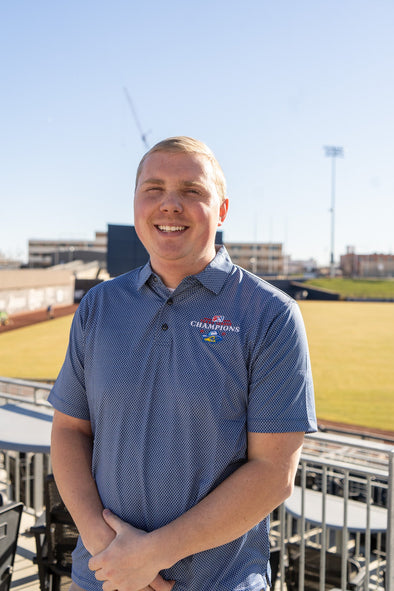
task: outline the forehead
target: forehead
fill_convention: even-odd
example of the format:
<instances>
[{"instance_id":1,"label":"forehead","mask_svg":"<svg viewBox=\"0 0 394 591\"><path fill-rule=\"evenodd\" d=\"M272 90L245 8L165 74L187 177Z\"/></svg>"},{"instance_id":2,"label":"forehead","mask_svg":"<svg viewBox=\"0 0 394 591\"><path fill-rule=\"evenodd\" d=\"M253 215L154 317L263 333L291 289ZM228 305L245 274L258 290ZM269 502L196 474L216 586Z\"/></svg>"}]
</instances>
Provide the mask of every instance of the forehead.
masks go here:
<instances>
[{"instance_id":1,"label":"forehead","mask_svg":"<svg viewBox=\"0 0 394 591\"><path fill-rule=\"evenodd\" d=\"M168 179L183 181L191 181L196 180L208 182L213 182L213 172L212 165L209 159L202 154L194 153L153 152L145 160L141 169L138 184L142 183L149 179L161 179L164 181Z\"/></svg>"}]
</instances>

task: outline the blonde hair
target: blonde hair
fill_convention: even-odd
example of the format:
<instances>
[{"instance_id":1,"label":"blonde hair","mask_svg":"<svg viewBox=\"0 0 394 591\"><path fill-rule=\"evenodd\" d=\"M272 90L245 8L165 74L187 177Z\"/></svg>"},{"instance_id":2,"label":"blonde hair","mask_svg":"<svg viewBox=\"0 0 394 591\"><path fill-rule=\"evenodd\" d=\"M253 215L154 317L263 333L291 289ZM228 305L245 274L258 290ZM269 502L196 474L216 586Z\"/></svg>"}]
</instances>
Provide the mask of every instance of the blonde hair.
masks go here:
<instances>
[{"instance_id":1,"label":"blonde hair","mask_svg":"<svg viewBox=\"0 0 394 591\"><path fill-rule=\"evenodd\" d=\"M190 153L203 155L211 162L215 183L221 203L226 199L226 183L224 174L215 156L208 146L202 142L193 138L185 136L177 136L168 138L159 142L154 146L144 155L139 164L136 175L135 187L137 186L144 162L153 153L158 152L181 153Z\"/></svg>"}]
</instances>

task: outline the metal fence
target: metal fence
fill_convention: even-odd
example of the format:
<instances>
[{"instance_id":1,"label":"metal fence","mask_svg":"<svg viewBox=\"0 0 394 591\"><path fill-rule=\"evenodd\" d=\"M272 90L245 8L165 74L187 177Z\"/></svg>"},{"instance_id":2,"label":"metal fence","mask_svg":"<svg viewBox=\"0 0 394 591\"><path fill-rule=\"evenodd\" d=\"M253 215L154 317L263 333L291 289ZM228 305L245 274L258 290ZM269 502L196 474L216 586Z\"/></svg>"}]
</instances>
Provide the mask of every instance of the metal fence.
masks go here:
<instances>
[{"instance_id":1,"label":"metal fence","mask_svg":"<svg viewBox=\"0 0 394 591\"><path fill-rule=\"evenodd\" d=\"M44 505L44 500L43 496L45 476L51 472L50 454L20 452L14 451L0 450L0 493L4 502L11 501L19 501L23 502L25 506L25 510L38 516L42 512Z\"/></svg>"},{"instance_id":2,"label":"metal fence","mask_svg":"<svg viewBox=\"0 0 394 591\"><path fill-rule=\"evenodd\" d=\"M8 400L18 400L22 399L23 402L32 402L35 404L46 403L46 400L52 387L51 383L45 383L4 377L0 377L0 403L3 403Z\"/></svg>"},{"instance_id":3,"label":"metal fence","mask_svg":"<svg viewBox=\"0 0 394 591\"><path fill-rule=\"evenodd\" d=\"M280 555L278 587L294 590L314 589L320 591L334 587L344 589L384 589L394 591L393 553L394 549L394 490L393 485L394 463L394 448L390 445L361 440L357 438L317 433L306 437L296 479L295 493L275 512L271 536L273 549L279 548Z\"/></svg>"},{"instance_id":4,"label":"metal fence","mask_svg":"<svg viewBox=\"0 0 394 591\"><path fill-rule=\"evenodd\" d=\"M0 493L4 501L10 500L23 501L26 511L33 512L37 515L43 510L43 485L45 476L52 471L49 454L23 452L0 449ZM15 403L30 404L36 406L50 406L46 400L52 385L39 382L0 377L0 404Z\"/></svg>"}]
</instances>

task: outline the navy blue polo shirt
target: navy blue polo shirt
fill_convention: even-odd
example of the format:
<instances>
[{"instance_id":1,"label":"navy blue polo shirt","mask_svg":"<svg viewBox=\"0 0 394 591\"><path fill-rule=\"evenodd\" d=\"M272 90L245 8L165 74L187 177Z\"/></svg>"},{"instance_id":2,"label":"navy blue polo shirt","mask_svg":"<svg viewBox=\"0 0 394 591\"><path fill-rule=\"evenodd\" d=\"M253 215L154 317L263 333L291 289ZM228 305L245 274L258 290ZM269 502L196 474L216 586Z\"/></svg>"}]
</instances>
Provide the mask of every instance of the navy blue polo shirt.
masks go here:
<instances>
[{"instance_id":1,"label":"navy blue polo shirt","mask_svg":"<svg viewBox=\"0 0 394 591\"><path fill-rule=\"evenodd\" d=\"M91 421L94 438L92 470L103 504L124 520L141 529L151 531L172 521L196 504L245 461L247 452L247 432L310 432L316 430L312 380L305 330L297 303L286 295L250 273L234 265L223 246L212 262L198 275L186 277L172 293L151 270L150 264L92 288L82 301L74 317L66 359L49 398L54 407L65 414ZM265 519L248 533L231 543L188 557L162 573L165 579L175 579L174 591L259 590L265 587L269 544L268 537L269 521ZM97 591L102 588L86 565L90 556L79 541L73 556L73 580L87 591Z\"/></svg>"}]
</instances>

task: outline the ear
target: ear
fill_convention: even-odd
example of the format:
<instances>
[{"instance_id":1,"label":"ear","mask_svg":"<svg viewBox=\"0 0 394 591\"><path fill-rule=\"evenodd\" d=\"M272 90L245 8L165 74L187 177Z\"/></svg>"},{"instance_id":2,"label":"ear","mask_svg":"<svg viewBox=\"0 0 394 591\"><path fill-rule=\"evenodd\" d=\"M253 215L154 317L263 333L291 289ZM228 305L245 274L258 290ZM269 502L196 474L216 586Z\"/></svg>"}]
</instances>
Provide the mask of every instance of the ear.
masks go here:
<instances>
[{"instance_id":1,"label":"ear","mask_svg":"<svg viewBox=\"0 0 394 591\"><path fill-rule=\"evenodd\" d=\"M221 226L225 220L227 215L229 203L229 201L227 197L221 204L220 206L219 213L219 217L218 226Z\"/></svg>"}]
</instances>

